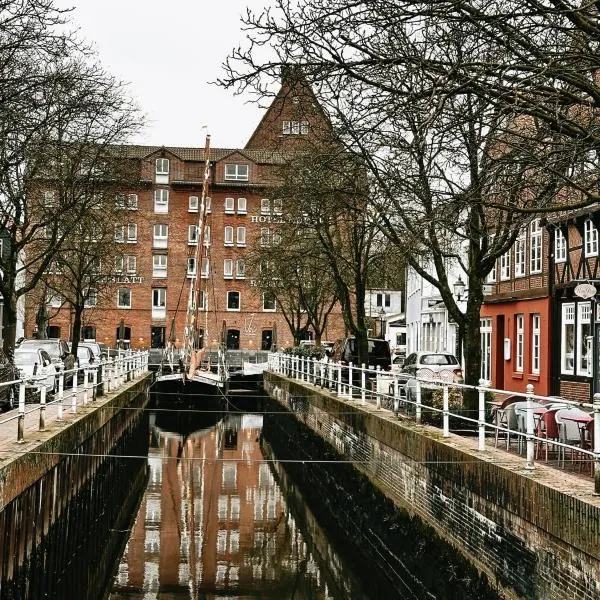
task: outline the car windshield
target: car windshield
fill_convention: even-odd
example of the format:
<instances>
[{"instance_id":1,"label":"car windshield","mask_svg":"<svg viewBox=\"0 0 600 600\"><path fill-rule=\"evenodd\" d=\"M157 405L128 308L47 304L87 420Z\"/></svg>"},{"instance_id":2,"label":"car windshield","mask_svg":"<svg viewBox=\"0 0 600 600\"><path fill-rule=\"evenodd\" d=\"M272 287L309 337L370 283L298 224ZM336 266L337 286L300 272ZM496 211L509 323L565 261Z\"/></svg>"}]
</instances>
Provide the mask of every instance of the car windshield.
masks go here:
<instances>
[{"instance_id":1,"label":"car windshield","mask_svg":"<svg viewBox=\"0 0 600 600\"><path fill-rule=\"evenodd\" d=\"M35 345L39 348L43 348L51 357L55 358L59 358L59 347L56 342L39 340Z\"/></svg>"},{"instance_id":2,"label":"car windshield","mask_svg":"<svg viewBox=\"0 0 600 600\"><path fill-rule=\"evenodd\" d=\"M390 356L389 343L385 340L378 340L368 339L368 350L369 356L373 357L377 357L386 358ZM350 339L349 344L350 350L352 354L357 354L357 345L355 339Z\"/></svg>"},{"instance_id":3,"label":"car windshield","mask_svg":"<svg viewBox=\"0 0 600 600\"><path fill-rule=\"evenodd\" d=\"M35 351L16 351L14 355L14 361L16 365L32 365L39 361L38 353Z\"/></svg>"},{"instance_id":4,"label":"car windshield","mask_svg":"<svg viewBox=\"0 0 600 600\"><path fill-rule=\"evenodd\" d=\"M434 365L439 366L450 365L454 365L459 364L455 356L448 354L428 354L422 356L420 362L424 365Z\"/></svg>"}]
</instances>

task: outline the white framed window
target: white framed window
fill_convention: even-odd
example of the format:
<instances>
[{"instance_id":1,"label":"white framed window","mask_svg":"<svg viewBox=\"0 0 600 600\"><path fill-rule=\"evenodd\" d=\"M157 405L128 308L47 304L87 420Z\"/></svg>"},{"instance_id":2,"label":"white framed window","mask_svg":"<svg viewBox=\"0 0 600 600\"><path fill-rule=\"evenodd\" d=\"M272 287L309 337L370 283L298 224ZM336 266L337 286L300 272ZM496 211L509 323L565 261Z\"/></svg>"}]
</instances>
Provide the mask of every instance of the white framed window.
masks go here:
<instances>
[{"instance_id":1,"label":"white framed window","mask_svg":"<svg viewBox=\"0 0 600 600\"><path fill-rule=\"evenodd\" d=\"M492 337L492 318L485 318L480 320L481 352L482 350L481 373L481 378L487 381L491 381L491 359Z\"/></svg>"},{"instance_id":2,"label":"white framed window","mask_svg":"<svg viewBox=\"0 0 600 600\"><path fill-rule=\"evenodd\" d=\"M282 123L282 131L283 135L290 135L291 133L291 122L285 119Z\"/></svg>"},{"instance_id":3,"label":"white framed window","mask_svg":"<svg viewBox=\"0 0 600 600\"><path fill-rule=\"evenodd\" d=\"M241 197L237 199L237 213L240 214L247 214L247 199L243 197Z\"/></svg>"},{"instance_id":4,"label":"white framed window","mask_svg":"<svg viewBox=\"0 0 600 600\"><path fill-rule=\"evenodd\" d=\"M212 200L211 202L211 197L205 197L205 212L207 213L211 213L211 206Z\"/></svg>"},{"instance_id":5,"label":"white framed window","mask_svg":"<svg viewBox=\"0 0 600 600\"><path fill-rule=\"evenodd\" d=\"M195 257L188 257L187 262L187 276L190 277L195 277L197 273L196 272L196 261Z\"/></svg>"},{"instance_id":6,"label":"white framed window","mask_svg":"<svg viewBox=\"0 0 600 600\"><path fill-rule=\"evenodd\" d=\"M292 121L291 124L291 130L292 134L297 135L301 134L300 133L300 122L298 121Z\"/></svg>"},{"instance_id":7,"label":"white framed window","mask_svg":"<svg viewBox=\"0 0 600 600\"><path fill-rule=\"evenodd\" d=\"M562 230L560 228L556 228L554 233L555 235L554 245L555 253L555 263L561 263L566 262L567 256L567 241Z\"/></svg>"},{"instance_id":8,"label":"white framed window","mask_svg":"<svg viewBox=\"0 0 600 600\"><path fill-rule=\"evenodd\" d=\"M207 308L207 294L206 290L200 290L199 293L198 300L199 304L198 308L202 310L208 309Z\"/></svg>"},{"instance_id":9,"label":"white framed window","mask_svg":"<svg viewBox=\"0 0 600 600\"><path fill-rule=\"evenodd\" d=\"M276 300L273 295L268 293L264 293L263 296L262 308L264 312L276 312Z\"/></svg>"},{"instance_id":10,"label":"white framed window","mask_svg":"<svg viewBox=\"0 0 600 600\"><path fill-rule=\"evenodd\" d=\"M210 263L208 257L203 257L201 261L201 277L203 278L207 278L209 277L210 267Z\"/></svg>"},{"instance_id":11,"label":"white framed window","mask_svg":"<svg viewBox=\"0 0 600 600\"><path fill-rule=\"evenodd\" d=\"M114 267L114 271L118 273L119 273L123 272L124 266L124 257L121 255L115 257Z\"/></svg>"},{"instance_id":12,"label":"white framed window","mask_svg":"<svg viewBox=\"0 0 600 600\"><path fill-rule=\"evenodd\" d=\"M226 197L224 203L224 210L225 214L234 214L235 210L235 199L232 197Z\"/></svg>"},{"instance_id":13,"label":"white framed window","mask_svg":"<svg viewBox=\"0 0 600 600\"><path fill-rule=\"evenodd\" d=\"M188 212L198 212L199 206L199 200L198 196L189 196L188 201Z\"/></svg>"},{"instance_id":14,"label":"white framed window","mask_svg":"<svg viewBox=\"0 0 600 600\"><path fill-rule=\"evenodd\" d=\"M536 218L530 225L530 274L541 273L542 271L542 228L540 224L540 220Z\"/></svg>"},{"instance_id":15,"label":"white framed window","mask_svg":"<svg viewBox=\"0 0 600 600\"><path fill-rule=\"evenodd\" d=\"M232 226L225 226L224 231L224 245L227 246L232 246L233 244L233 234L234 230Z\"/></svg>"},{"instance_id":16,"label":"white framed window","mask_svg":"<svg viewBox=\"0 0 600 600\"><path fill-rule=\"evenodd\" d=\"M225 259L224 262L224 278L229 278L229 279L233 278L233 260L231 259Z\"/></svg>"},{"instance_id":17,"label":"white framed window","mask_svg":"<svg viewBox=\"0 0 600 600\"><path fill-rule=\"evenodd\" d=\"M591 302L581 302L577 304L577 353L577 375L590 376L592 372L592 346L591 323Z\"/></svg>"},{"instance_id":18,"label":"white framed window","mask_svg":"<svg viewBox=\"0 0 600 600\"><path fill-rule=\"evenodd\" d=\"M304 120L302 121L300 121L300 134L303 135L307 135L309 131L309 125L308 121Z\"/></svg>"},{"instance_id":19,"label":"white framed window","mask_svg":"<svg viewBox=\"0 0 600 600\"><path fill-rule=\"evenodd\" d=\"M500 280L506 280L510 279L510 264L511 254L510 249L508 251L501 255L500 260Z\"/></svg>"},{"instance_id":20,"label":"white framed window","mask_svg":"<svg viewBox=\"0 0 600 600\"><path fill-rule=\"evenodd\" d=\"M119 288L117 294L117 308L131 308L132 304L132 294L131 289L127 288Z\"/></svg>"},{"instance_id":21,"label":"white framed window","mask_svg":"<svg viewBox=\"0 0 600 600\"><path fill-rule=\"evenodd\" d=\"M129 223L126 228L127 234L127 243L136 243L137 241L137 224L133 223Z\"/></svg>"},{"instance_id":22,"label":"white framed window","mask_svg":"<svg viewBox=\"0 0 600 600\"><path fill-rule=\"evenodd\" d=\"M517 314L515 317L515 371L522 373L524 369L524 314Z\"/></svg>"},{"instance_id":23,"label":"white framed window","mask_svg":"<svg viewBox=\"0 0 600 600\"><path fill-rule=\"evenodd\" d=\"M126 208L129 210L138 210L138 195L134 193L129 193L126 197Z\"/></svg>"},{"instance_id":24,"label":"white framed window","mask_svg":"<svg viewBox=\"0 0 600 600\"><path fill-rule=\"evenodd\" d=\"M562 305L561 314L561 373L566 374L574 374L575 336L575 303L566 303Z\"/></svg>"},{"instance_id":25,"label":"white framed window","mask_svg":"<svg viewBox=\"0 0 600 600\"><path fill-rule=\"evenodd\" d=\"M165 189L158 189L154 191L154 213L168 213L169 194L169 190Z\"/></svg>"},{"instance_id":26,"label":"white framed window","mask_svg":"<svg viewBox=\"0 0 600 600\"><path fill-rule=\"evenodd\" d=\"M169 175L169 159L163 158L158 158L155 162L155 175Z\"/></svg>"},{"instance_id":27,"label":"white framed window","mask_svg":"<svg viewBox=\"0 0 600 600\"><path fill-rule=\"evenodd\" d=\"M196 225L189 225L188 228L188 245L197 245L198 241L198 226Z\"/></svg>"},{"instance_id":28,"label":"white framed window","mask_svg":"<svg viewBox=\"0 0 600 600\"><path fill-rule=\"evenodd\" d=\"M531 373L540 375L540 358L541 336L541 318L540 314L532 314L531 321Z\"/></svg>"},{"instance_id":29,"label":"white framed window","mask_svg":"<svg viewBox=\"0 0 600 600\"><path fill-rule=\"evenodd\" d=\"M247 164L231 164L225 164L225 180L242 181L249 181L249 168Z\"/></svg>"},{"instance_id":30,"label":"white framed window","mask_svg":"<svg viewBox=\"0 0 600 600\"><path fill-rule=\"evenodd\" d=\"M277 198L273 200L273 214L276 215L282 215L283 211L283 202L281 198Z\"/></svg>"},{"instance_id":31,"label":"white framed window","mask_svg":"<svg viewBox=\"0 0 600 600\"><path fill-rule=\"evenodd\" d=\"M125 226L121 225L117 225L115 228L115 238L114 236L115 241L119 243L123 243L125 240Z\"/></svg>"},{"instance_id":32,"label":"white framed window","mask_svg":"<svg viewBox=\"0 0 600 600\"><path fill-rule=\"evenodd\" d=\"M204 236L203 245L206 247L210 246L211 240L211 230L210 225L205 225L204 230Z\"/></svg>"},{"instance_id":33,"label":"white framed window","mask_svg":"<svg viewBox=\"0 0 600 600\"><path fill-rule=\"evenodd\" d=\"M167 248L168 244L168 225L164 224L155 224L153 227L153 248Z\"/></svg>"},{"instance_id":34,"label":"white framed window","mask_svg":"<svg viewBox=\"0 0 600 600\"><path fill-rule=\"evenodd\" d=\"M586 257L597 256L598 254L598 231L591 219L587 218L584 224L584 253Z\"/></svg>"},{"instance_id":35,"label":"white framed window","mask_svg":"<svg viewBox=\"0 0 600 600\"><path fill-rule=\"evenodd\" d=\"M153 257L153 278L167 278L167 255L163 254L154 254Z\"/></svg>"},{"instance_id":36,"label":"white framed window","mask_svg":"<svg viewBox=\"0 0 600 600\"><path fill-rule=\"evenodd\" d=\"M260 245L263 246L269 246L270 244L270 232L269 228L261 228L260 233Z\"/></svg>"},{"instance_id":37,"label":"white framed window","mask_svg":"<svg viewBox=\"0 0 600 600\"><path fill-rule=\"evenodd\" d=\"M124 194L120 193L115 196L115 208L118 210L125 210L126 206L126 198Z\"/></svg>"},{"instance_id":38,"label":"white framed window","mask_svg":"<svg viewBox=\"0 0 600 600\"><path fill-rule=\"evenodd\" d=\"M152 318L165 318L166 314L166 288L152 288Z\"/></svg>"},{"instance_id":39,"label":"white framed window","mask_svg":"<svg viewBox=\"0 0 600 600\"><path fill-rule=\"evenodd\" d=\"M261 198L261 214L264 215L269 215L271 212L271 206L270 199L265 198Z\"/></svg>"},{"instance_id":40,"label":"white framed window","mask_svg":"<svg viewBox=\"0 0 600 600\"><path fill-rule=\"evenodd\" d=\"M45 191L43 195L43 206L46 207L51 207L55 206L55 192L53 191Z\"/></svg>"},{"instance_id":41,"label":"white framed window","mask_svg":"<svg viewBox=\"0 0 600 600\"><path fill-rule=\"evenodd\" d=\"M526 242L526 236L524 232L520 232L520 233L515 242L514 248L515 272L515 277L523 277L525 274L525 264Z\"/></svg>"},{"instance_id":42,"label":"white framed window","mask_svg":"<svg viewBox=\"0 0 600 600\"><path fill-rule=\"evenodd\" d=\"M59 308L62 306L63 302L60 295L58 294L51 294L47 299L46 304L52 308Z\"/></svg>"},{"instance_id":43,"label":"white framed window","mask_svg":"<svg viewBox=\"0 0 600 600\"><path fill-rule=\"evenodd\" d=\"M227 291L227 311L240 311L240 304L241 306L240 297L240 292L236 291Z\"/></svg>"},{"instance_id":44,"label":"white framed window","mask_svg":"<svg viewBox=\"0 0 600 600\"><path fill-rule=\"evenodd\" d=\"M235 273L236 278L241 279L245 278L245 261L242 259L237 259L236 262L236 275Z\"/></svg>"},{"instance_id":45,"label":"white framed window","mask_svg":"<svg viewBox=\"0 0 600 600\"><path fill-rule=\"evenodd\" d=\"M242 226L241 227L237 227L237 231L236 240L237 246L246 246L246 227Z\"/></svg>"},{"instance_id":46,"label":"white framed window","mask_svg":"<svg viewBox=\"0 0 600 600\"><path fill-rule=\"evenodd\" d=\"M132 255L127 255L124 257L125 261L126 272L129 274L135 274L137 270L137 260L136 256Z\"/></svg>"},{"instance_id":47,"label":"white framed window","mask_svg":"<svg viewBox=\"0 0 600 600\"><path fill-rule=\"evenodd\" d=\"M92 288L88 290L87 295L84 302L84 306L87 308L93 307L97 306L98 300L98 291Z\"/></svg>"},{"instance_id":48,"label":"white framed window","mask_svg":"<svg viewBox=\"0 0 600 600\"><path fill-rule=\"evenodd\" d=\"M272 244L272 245L276 246L281 244L281 236L277 231L273 231L271 236Z\"/></svg>"}]
</instances>

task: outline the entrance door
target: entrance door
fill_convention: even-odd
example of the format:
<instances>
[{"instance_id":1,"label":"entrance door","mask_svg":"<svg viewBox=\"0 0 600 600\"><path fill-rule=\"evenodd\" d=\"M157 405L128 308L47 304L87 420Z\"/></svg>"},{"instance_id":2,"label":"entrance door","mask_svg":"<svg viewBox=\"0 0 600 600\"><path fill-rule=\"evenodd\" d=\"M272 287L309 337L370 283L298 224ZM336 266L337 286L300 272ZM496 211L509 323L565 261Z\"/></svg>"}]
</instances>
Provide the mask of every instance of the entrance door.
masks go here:
<instances>
[{"instance_id":1,"label":"entrance door","mask_svg":"<svg viewBox=\"0 0 600 600\"><path fill-rule=\"evenodd\" d=\"M239 349L240 345L240 331L235 329L227 329L226 346L227 349L235 350Z\"/></svg>"},{"instance_id":2,"label":"entrance door","mask_svg":"<svg viewBox=\"0 0 600 600\"><path fill-rule=\"evenodd\" d=\"M122 327L119 325L116 329L116 333L117 347L123 349L127 349L130 347L131 339L131 327ZM120 336L121 328L123 336L121 339Z\"/></svg>"},{"instance_id":3,"label":"entrance door","mask_svg":"<svg viewBox=\"0 0 600 600\"><path fill-rule=\"evenodd\" d=\"M269 330L263 330L261 340L261 350L269 351L272 349L273 339L273 332L270 328Z\"/></svg>"},{"instance_id":4,"label":"entrance door","mask_svg":"<svg viewBox=\"0 0 600 600\"><path fill-rule=\"evenodd\" d=\"M166 328L163 326L152 326L151 329L151 348L165 348L165 332Z\"/></svg>"}]
</instances>

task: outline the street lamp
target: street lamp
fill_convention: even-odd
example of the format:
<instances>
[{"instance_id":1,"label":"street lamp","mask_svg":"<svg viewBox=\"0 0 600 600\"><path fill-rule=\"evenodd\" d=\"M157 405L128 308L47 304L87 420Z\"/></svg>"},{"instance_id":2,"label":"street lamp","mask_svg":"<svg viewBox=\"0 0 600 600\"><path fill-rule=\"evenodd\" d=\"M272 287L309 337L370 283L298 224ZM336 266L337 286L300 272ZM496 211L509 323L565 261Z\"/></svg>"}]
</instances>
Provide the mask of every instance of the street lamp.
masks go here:
<instances>
[{"instance_id":1,"label":"street lamp","mask_svg":"<svg viewBox=\"0 0 600 600\"><path fill-rule=\"evenodd\" d=\"M378 312L380 324L380 337L381 339L385 339L385 332L386 314L383 308L382 307L379 313Z\"/></svg>"},{"instance_id":2,"label":"street lamp","mask_svg":"<svg viewBox=\"0 0 600 600\"><path fill-rule=\"evenodd\" d=\"M464 295L466 290L466 286L459 275L457 280L456 281L453 286L453 290L454 294L458 301L461 301Z\"/></svg>"}]
</instances>

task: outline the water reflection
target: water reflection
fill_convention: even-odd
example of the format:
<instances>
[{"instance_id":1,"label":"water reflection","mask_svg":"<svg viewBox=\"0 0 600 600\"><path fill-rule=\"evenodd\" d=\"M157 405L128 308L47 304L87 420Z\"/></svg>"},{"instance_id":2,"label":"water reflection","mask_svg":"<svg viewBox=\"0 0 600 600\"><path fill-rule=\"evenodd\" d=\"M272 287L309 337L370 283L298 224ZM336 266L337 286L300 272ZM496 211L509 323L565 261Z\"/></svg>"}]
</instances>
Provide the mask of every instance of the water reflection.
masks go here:
<instances>
[{"instance_id":1,"label":"water reflection","mask_svg":"<svg viewBox=\"0 0 600 600\"><path fill-rule=\"evenodd\" d=\"M188 598L241 598L258 597L287 598L346 598L348 590L340 591L327 565L333 556L322 562L306 533L300 529L275 478L272 465L264 461L260 440L263 417L251 414L227 414L213 424L186 435L161 430L154 422L149 460L150 474L148 486L108 598L114 600L137 598L151 599L167 597ZM341 559L335 555L336 569Z\"/></svg>"}]
</instances>

